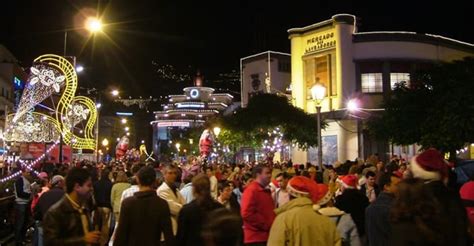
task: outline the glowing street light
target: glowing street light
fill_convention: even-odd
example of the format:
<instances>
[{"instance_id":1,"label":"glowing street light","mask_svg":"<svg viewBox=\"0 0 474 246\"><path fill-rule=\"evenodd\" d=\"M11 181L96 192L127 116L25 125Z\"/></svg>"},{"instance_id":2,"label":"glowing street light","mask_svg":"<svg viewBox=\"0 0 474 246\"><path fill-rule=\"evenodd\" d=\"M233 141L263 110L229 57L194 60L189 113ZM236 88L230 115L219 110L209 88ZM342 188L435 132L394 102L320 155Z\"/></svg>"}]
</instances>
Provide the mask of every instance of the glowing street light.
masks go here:
<instances>
[{"instance_id":1,"label":"glowing street light","mask_svg":"<svg viewBox=\"0 0 474 246\"><path fill-rule=\"evenodd\" d=\"M179 152L180 147L180 143L176 143L175 146L178 152Z\"/></svg>"},{"instance_id":2,"label":"glowing street light","mask_svg":"<svg viewBox=\"0 0 474 246\"><path fill-rule=\"evenodd\" d=\"M127 132L126 135L129 136L130 136L130 132Z\"/></svg>"},{"instance_id":3,"label":"glowing street light","mask_svg":"<svg viewBox=\"0 0 474 246\"><path fill-rule=\"evenodd\" d=\"M84 67L82 65L78 65L76 68L76 73L80 73L84 71Z\"/></svg>"},{"instance_id":4,"label":"glowing street light","mask_svg":"<svg viewBox=\"0 0 474 246\"><path fill-rule=\"evenodd\" d=\"M219 134L220 134L221 130L221 128L216 126L216 127L213 128L214 135L215 135L217 139Z\"/></svg>"},{"instance_id":5,"label":"glowing street light","mask_svg":"<svg viewBox=\"0 0 474 246\"><path fill-rule=\"evenodd\" d=\"M102 145L105 147L107 147L109 143L110 142L106 139L108 138L104 138L102 142Z\"/></svg>"},{"instance_id":6,"label":"glowing street light","mask_svg":"<svg viewBox=\"0 0 474 246\"><path fill-rule=\"evenodd\" d=\"M97 103L96 106L97 109L100 109L102 105L101 103Z\"/></svg>"},{"instance_id":7,"label":"glowing street light","mask_svg":"<svg viewBox=\"0 0 474 246\"><path fill-rule=\"evenodd\" d=\"M126 124L127 123L127 119L126 118L122 118L121 121L122 124Z\"/></svg>"},{"instance_id":8,"label":"glowing street light","mask_svg":"<svg viewBox=\"0 0 474 246\"><path fill-rule=\"evenodd\" d=\"M125 127L125 131L128 132L129 131L129 127L127 127L129 126Z\"/></svg>"},{"instance_id":9,"label":"glowing street light","mask_svg":"<svg viewBox=\"0 0 474 246\"><path fill-rule=\"evenodd\" d=\"M112 96L114 96L114 97L119 95L119 91L116 89L115 89L111 91Z\"/></svg>"},{"instance_id":10,"label":"glowing street light","mask_svg":"<svg viewBox=\"0 0 474 246\"><path fill-rule=\"evenodd\" d=\"M352 99L347 102L347 110L351 112L357 111L359 110L359 106L356 100L354 99Z\"/></svg>"},{"instance_id":11,"label":"glowing street light","mask_svg":"<svg viewBox=\"0 0 474 246\"><path fill-rule=\"evenodd\" d=\"M102 27L103 27L102 23L99 19L94 17L91 17L86 20L85 27L88 31L92 33L96 33L102 31Z\"/></svg>"}]
</instances>

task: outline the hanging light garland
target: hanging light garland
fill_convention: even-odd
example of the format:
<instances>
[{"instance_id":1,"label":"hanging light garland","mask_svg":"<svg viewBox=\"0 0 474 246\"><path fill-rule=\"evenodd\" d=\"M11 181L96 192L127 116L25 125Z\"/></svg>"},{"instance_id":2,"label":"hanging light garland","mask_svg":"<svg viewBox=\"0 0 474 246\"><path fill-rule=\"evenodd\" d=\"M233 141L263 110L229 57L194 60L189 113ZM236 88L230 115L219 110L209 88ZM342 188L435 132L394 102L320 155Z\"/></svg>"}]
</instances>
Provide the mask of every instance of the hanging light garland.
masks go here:
<instances>
[{"instance_id":1,"label":"hanging light garland","mask_svg":"<svg viewBox=\"0 0 474 246\"><path fill-rule=\"evenodd\" d=\"M35 170L33 168L35 165L39 163L42 159L46 157L46 155L50 153L54 147L56 147L59 142L60 141L56 141L52 146L47 149L45 153L44 153L36 159L30 163L26 163L25 161L21 160L19 160L20 164L24 166L28 169L33 171L35 175L39 175L39 173ZM3 183L8 181L20 175L21 173L21 171L16 171L10 175L1 179L0 178L0 183Z\"/></svg>"}]
</instances>

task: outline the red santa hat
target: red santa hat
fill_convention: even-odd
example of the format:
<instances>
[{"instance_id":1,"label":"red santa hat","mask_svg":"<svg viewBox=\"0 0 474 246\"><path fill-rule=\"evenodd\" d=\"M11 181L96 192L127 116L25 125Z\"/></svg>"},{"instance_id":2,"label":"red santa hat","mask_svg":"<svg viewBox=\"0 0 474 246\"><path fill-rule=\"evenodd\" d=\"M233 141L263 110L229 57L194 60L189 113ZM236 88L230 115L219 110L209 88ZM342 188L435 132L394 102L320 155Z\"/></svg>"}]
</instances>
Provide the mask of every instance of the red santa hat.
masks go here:
<instances>
[{"instance_id":1,"label":"red santa hat","mask_svg":"<svg viewBox=\"0 0 474 246\"><path fill-rule=\"evenodd\" d=\"M356 189L357 187L358 181L358 177L355 175L349 174L351 175L346 175L339 178L342 186L347 189Z\"/></svg>"},{"instance_id":2,"label":"red santa hat","mask_svg":"<svg viewBox=\"0 0 474 246\"><path fill-rule=\"evenodd\" d=\"M328 203L331 199L332 198L332 194L329 189L328 185L324 184L318 184L318 189L320 196L320 198L317 203L319 204L317 205L324 205Z\"/></svg>"},{"instance_id":3,"label":"red santa hat","mask_svg":"<svg viewBox=\"0 0 474 246\"><path fill-rule=\"evenodd\" d=\"M306 197L310 198L313 202L313 203L317 203L320 198L319 192L318 191L318 187L316 182L306 177L302 176L295 176L289 180L287 187L287 191L291 196L296 197Z\"/></svg>"},{"instance_id":4,"label":"red santa hat","mask_svg":"<svg viewBox=\"0 0 474 246\"><path fill-rule=\"evenodd\" d=\"M448 176L448 166L442 154L438 150L431 148L427 150L412 158L410 168L412 173L415 178L419 178L425 180L441 180Z\"/></svg>"}]
</instances>

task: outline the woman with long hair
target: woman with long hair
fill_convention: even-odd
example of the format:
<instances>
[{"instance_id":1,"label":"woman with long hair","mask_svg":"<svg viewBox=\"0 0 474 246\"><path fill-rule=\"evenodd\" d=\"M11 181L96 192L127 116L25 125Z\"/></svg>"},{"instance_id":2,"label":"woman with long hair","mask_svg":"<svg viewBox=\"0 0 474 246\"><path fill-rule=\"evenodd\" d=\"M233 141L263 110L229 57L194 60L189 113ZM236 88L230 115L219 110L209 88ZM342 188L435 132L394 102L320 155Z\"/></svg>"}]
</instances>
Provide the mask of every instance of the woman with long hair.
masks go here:
<instances>
[{"instance_id":1,"label":"woman with long hair","mask_svg":"<svg viewBox=\"0 0 474 246\"><path fill-rule=\"evenodd\" d=\"M445 231L449 224L446 224L446 220L441 215L440 206L430 190L426 186L422 179L406 179L399 183L397 191L395 194L395 199L390 216L392 224L391 245L449 245Z\"/></svg>"},{"instance_id":2,"label":"woman with long hair","mask_svg":"<svg viewBox=\"0 0 474 246\"><path fill-rule=\"evenodd\" d=\"M216 209L223 207L212 198L210 190L210 179L203 173L196 175L192 180L193 194L195 199L190 203L183 206L183 207L180 211L178 218L178 229L176 237L177 241L177 245L205 245L201 237L202 225L205 221L209 213Z\"/></svg>"}]
</instances>

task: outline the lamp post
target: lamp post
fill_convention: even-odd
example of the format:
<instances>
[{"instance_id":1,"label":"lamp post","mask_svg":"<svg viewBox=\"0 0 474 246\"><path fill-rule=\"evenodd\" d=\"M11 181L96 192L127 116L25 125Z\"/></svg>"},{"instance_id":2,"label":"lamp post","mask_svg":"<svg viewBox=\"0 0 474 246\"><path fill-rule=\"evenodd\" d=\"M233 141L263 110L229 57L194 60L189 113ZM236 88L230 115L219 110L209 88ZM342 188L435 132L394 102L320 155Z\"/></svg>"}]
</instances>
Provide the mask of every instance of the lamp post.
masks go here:
<instances>
[{"instance_id":1,"label":"lamp post","mask_svg":"<svg viewBox=\"0 0 474 246\"><path fill-rule=\"evenodd\" d=\"M216 126L216 127L213 128L213 132L216 137L217 139L219 134L220 134L221 130L221 128Z\"/></svg>"},{"instance_id":2,"label":"lamp post","mask_svg":"<svg viewBox=\"0 0 474 246\"><path fill-rule=\"evenodd\" d=\"M91 35L101 31L103 26L101 21L97 18L93 17L89 17L86 21L84 27ZM59 161L62 165L63 159L63 134L61 131L60 135L59 144ZM66 58L67 44L68 29L66 29L64 33L64 38L63 57ZM97 125L96 134L96 143L97 159L97 163L99 158L98 147L98 127ZM97 118L97 122L99 122L99 111L100 105L98 108L97 106L98 113ZM78 72L82 72L83 68L82 66L82 69L77 69ZM76 65L75 63L74 66Z\"/></svg>"},{"instance_id":3,"label":"lamp post","mask_svg":"<svg viewBox=\"0 0 474 246\"><path fill-rule=\"evenodd\" d=\"M315 101L317 114L317 122L318 144L318 164L321 171L323 170L322 161L322 146L321 125L321 103L325 97L326 95L326 88L323 84L316 83L311 89L311 94L314 101Z\"/></svg>"}]
</instances>

